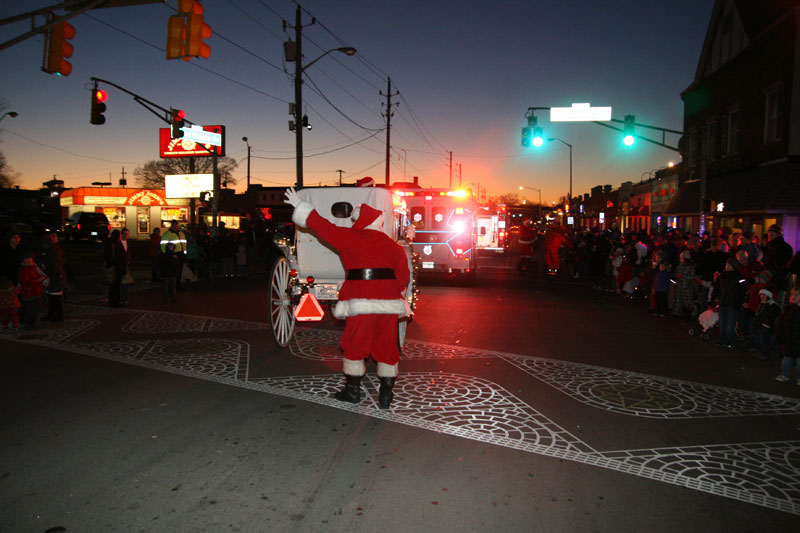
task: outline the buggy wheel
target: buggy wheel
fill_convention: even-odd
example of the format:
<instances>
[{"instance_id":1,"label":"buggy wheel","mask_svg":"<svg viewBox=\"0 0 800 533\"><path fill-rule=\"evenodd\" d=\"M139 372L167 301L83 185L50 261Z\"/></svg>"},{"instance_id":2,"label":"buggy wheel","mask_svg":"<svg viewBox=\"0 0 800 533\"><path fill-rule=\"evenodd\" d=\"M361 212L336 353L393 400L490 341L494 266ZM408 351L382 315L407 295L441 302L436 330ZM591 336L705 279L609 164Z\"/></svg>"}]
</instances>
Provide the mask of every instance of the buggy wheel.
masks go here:
<instances>
[{"instance_id":1,"label":"buggy wheel","mask_svg":"<svg viewBox=\"0 0 800 533\"><path fill-rule=\"evenodd\" d=\"M268 301L268 307L273 336L277 344L281 347L285 347L289 344L294 330L295 322L289 291L289 280L290 266L288 260L284 257L279 257L273 266L269 288Z\"/></svg>"},{"instance_id":2,"label":"buggy wheel","mask_svg":"<svg viewBox=\"0 0 800 533\"><path fill-rule=\"evenodd\" d=\"M710 334L706 333L703 333L702 335L702 339L705 341L709 341L710 339Z\"/></svg>"},{"instance_id":3,"label":"buggy wheel","mask_svg":"<svg viewBox=\"0 0 800 533\"><path fill-rule=\"evenodd\" d=\"M690 329L689 328L688 333L691 336L695 336L696 334L696 333L695 329Z\"/></svg>"}]
</instances>

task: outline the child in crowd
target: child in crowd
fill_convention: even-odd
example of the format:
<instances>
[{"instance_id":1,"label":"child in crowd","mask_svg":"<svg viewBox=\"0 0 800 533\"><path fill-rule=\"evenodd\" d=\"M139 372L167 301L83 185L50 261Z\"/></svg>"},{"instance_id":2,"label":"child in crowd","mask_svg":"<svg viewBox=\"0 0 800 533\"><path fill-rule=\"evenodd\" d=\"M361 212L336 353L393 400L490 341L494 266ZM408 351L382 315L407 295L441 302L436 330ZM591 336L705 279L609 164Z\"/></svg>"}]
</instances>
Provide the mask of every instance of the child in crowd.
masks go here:
<instances>
[{"instance_id":1,"label":"child in crowd","mask_svg":"<svg viewBox=\"0 0 800 533\"><path fill-rule=\"evenodd\" d=\"M22 304L22 323L24 328L29 329L35 328L40 310L41 300L44 294L44 287L48 278L34 262L34 252L24 254L17 274L17 278L20 285L20 297Z\"/></svg>"},{"instance_id":2,"label":"child in crowd","mask_svg":"<svg viewBox=\"0 0 800 533\"><path fill-rule=\"evenodd\" d=\"M791 293L789 305L784 309L778 324L778 338L781 344L781 351L783 356L780 374L775 379L780 382L785 382L789 381L792 367L795 367L795 376L797 380L797 384L800 385L800 289L794 288Z\"/></svg>"},{"instance_id":3,"label":"child in crowd","mask_svg":"<svg viewBox=\"0 0 800 533\"><path fill-rule=\"evenodd\" d=\"M750 334L753 346L750 350L756 352L759 358L766 359L770 357L774 349L777 342L776 335L776 329L777 321L781 314L781 308L773 298L773 292L767 289L761 289L759 292L760 302L755 313Z\"/></svg>"},{"instance_id":4,"label":"child in crowd","mask_svg":"<svg viewBox=\"0 0 800 533\"><path fill-rule=\"evenodd\" d=\"M0 329L11 328L17 328L20 324L17 310L20 306L18 295L20 291L19 285L18 287L10 280L3 278L0 281Z\"/></svg>"},{"instance_id":5,"label":"child in crowd","mask_svg":"<svg viewBox=\"0 0 800 533\"><path fill-rule=\"evenodd\" d=\"M159 255L159 270L163 283L163 303L177 302L176 291L176 278L178 274L178 259L175 250L175 244L171 242L166 243L165 252Z\"/></svg>"},{"instance_id":6,"label":"child in crowd","mask_svg":"<svg viewBox=\"0 0 800 533\"><path fill-rule=\"evenodd\" d=\"M655 303L655 314L660 317L665 317L668 311L668 298L671 282L674 282L670 266L666 261L661 261L658 265L658 269L654 275L653 283Z\"/></svg>"}]
</instances>

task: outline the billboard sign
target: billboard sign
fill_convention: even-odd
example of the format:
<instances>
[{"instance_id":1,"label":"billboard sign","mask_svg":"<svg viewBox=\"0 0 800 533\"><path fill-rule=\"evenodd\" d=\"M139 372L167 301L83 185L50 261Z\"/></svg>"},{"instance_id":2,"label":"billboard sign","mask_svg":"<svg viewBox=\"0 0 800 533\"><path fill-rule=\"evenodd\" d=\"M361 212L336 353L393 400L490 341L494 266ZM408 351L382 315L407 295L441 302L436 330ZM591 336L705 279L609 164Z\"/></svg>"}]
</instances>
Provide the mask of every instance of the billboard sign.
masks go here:
<instances>
[{"instance_id":1,"label":"billboard sign","mask_svg":"<svg viewBox=\"0 0 800 533\"><path fill-rule=\"evenodd\" d=\"M187 175L165 175L166 198L199 198L201 193L209 190L213 190L213 174L191 174Z\"/></svg>"},{"instance_id":2,"label":"billboard sign","mask_svg":"<svg viewBox=\"0 0 800 533\"><path fill-rule=\"evenodd\" d=\"M164 158L187 157L194 157L211 156L212 154L210 150L214 150L218 156L225 156L225 127L221 125L214 125L212 126L202 126L202 129L213 134L217 134L221 136L221 146L214 146L211 144L203 144L189 139L188 135L183 138L175 139L171 138L171 128L159 128L159 149L160 157Z\"/></svg>"}]
</instances>

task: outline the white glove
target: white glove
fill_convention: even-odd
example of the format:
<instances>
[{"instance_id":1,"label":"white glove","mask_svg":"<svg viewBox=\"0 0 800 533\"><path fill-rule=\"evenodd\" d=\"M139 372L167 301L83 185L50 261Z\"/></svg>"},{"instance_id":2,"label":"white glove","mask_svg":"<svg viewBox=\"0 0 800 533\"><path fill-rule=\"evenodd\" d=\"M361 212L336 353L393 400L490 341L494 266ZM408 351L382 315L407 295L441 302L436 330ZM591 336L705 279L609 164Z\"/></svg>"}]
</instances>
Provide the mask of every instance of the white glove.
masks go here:
<instances>
[{"instance_id":1,"label":"white glove","mask_svg":"<svg viewBox=\"0 0 800 533\"><path fill-rule=\"evenodd\" d=\"M291 205L296 208L298 204L302 201L294 188L288 188L285 193L285 203Z\"/></svg>"}]
</instances>

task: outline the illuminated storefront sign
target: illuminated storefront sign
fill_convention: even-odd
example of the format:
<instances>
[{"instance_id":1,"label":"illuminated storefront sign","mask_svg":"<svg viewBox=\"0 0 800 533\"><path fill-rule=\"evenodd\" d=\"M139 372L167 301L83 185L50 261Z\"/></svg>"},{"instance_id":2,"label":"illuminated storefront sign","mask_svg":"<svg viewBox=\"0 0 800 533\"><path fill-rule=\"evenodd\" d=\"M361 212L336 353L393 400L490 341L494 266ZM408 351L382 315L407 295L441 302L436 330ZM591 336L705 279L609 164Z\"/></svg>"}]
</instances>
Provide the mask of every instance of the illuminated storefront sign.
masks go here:
<instances>
[{"instance_id":1,"label":"illuminated storefront sign","mask_svg":"<svg viewBox=\"0 0 800 533\"><path fill-rule=\"evenodd\" d=\"M124 201L124 205L148 206L151 205L169 205L166 199L152 190L139 190L127 197Z\"/></svg>"},{"instance_id":2,"label":"illuminated storefront sign","mask_svg":"<svg viewBox=\"0 0 800 533\"><path fill-rule=\"evenodd\" d=\"M188 174L184 175L165 175L166 195L167 198L199 198L201 192L213 190L213 174Z\"/></svg>"},{"instance_id":3,"label":"illuminated storefront sign","mask_svg":"<svg viewBox=\"0 0 800 533\"><path fill-rule=\"evenodd\" d=\"M164 158L212 156L211 150L214 150L218 156L225 156L225 127L221 125L215 125L213 126L203 126L204 130L222 135L222 146L215 146L200 144L187 138L175 139L171 138L171 128L159 128L159 149L160 157Z\"/></svg>"}]
</instances>

